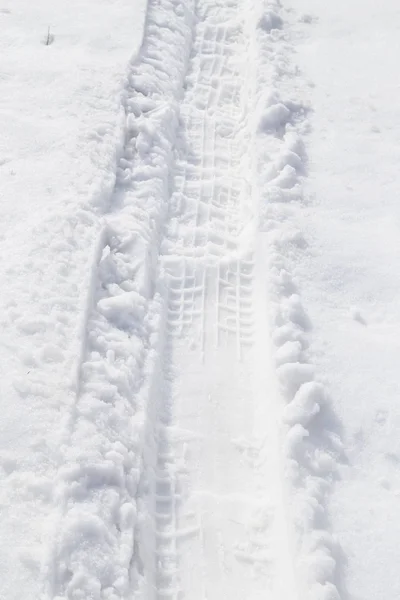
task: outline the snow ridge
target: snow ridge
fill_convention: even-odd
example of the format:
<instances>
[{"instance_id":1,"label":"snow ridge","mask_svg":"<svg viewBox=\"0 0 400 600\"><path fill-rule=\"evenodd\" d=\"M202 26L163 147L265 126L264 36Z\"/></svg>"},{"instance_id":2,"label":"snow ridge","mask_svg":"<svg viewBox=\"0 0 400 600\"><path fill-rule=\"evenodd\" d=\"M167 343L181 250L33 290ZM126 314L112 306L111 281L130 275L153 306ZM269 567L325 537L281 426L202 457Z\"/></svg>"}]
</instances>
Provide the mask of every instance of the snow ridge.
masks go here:
<instances>
[{"instance_id":1,"label":"snow ridge","mask_svg":"<svg viewBox=\"0 0 400 600\"><path fill-rule=\"evenodd\" d=\"M329 530L326 514L327 503L342 449L326 391L318 379L313 366L310 333L311 325L303 306L293 272L296 254L302 252L306 243L296 224L303 200L302 181L306 171L306 157L302 139L307 131L307 103L304 92L297 87L297 74L290 57L292 50L287 26L283 27L283 8L278 0L266 1L258 22L256 39L258 58L257 86L255 113L257 179L262 201L260 226L266 237L265 249L270 267L269 283L272 308L271 322L277 372L283 396L287 403L283 412L284 454L283 468L286 481L286 499L289 521L292 525L295 570L300 583L298 597L318 600L333 600L339 598L336 573L336 543Z\"/></svg>"},{"instance_id":2,"label":"snow ridge","mask_svg":"<svg viewBox=\"0 0 400 600\"><path fill-rule=\"evenodd\" d=\"M123 99L126 114L124 150L118 164L116 182L110 205L95 248L86 330L76 403L72 406L60 443L60 464L53 491L53 530L42 574L45 598L118 598L150 596L151 577L143 578L144 568L152 570L155 553L141 557L137 545L138 498L147 485L143 475L143 461L151 458L151 442L144 443L146 436L151 440L152 382L156 380L159 335L164 309L160 285L155 284L160 230L169 193L169 176L178 121L178 105L191 43L193 13L187 3L179 0L163 0L149 3L142 47L138 57L131 64Z\"/></svg>"}]
</instances>

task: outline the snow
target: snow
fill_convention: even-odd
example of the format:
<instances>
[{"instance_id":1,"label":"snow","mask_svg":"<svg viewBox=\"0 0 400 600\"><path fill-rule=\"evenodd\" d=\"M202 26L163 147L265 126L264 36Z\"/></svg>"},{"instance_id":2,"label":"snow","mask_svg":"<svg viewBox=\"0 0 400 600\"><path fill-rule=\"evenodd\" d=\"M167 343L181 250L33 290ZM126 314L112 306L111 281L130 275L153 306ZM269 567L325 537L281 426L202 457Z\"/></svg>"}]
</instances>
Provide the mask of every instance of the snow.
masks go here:
<instances>
[{"instance_id":1,"label":"snow","mask_svg":"<svg viewBox=\"0 0 400 600\"><path fill-rule=\"evenodd\" d=\"M339 544L337 581L341 580L342 597L370 599L379 597L396 598L399 594L399 578L394 564L399 535L399 507L396 496L397 482L396 464L398 419L399 289L397 274L399 262L398 155L399 117L396 99L400 82L396 63L399 46L398 31L400 12L395 2L338 2L321 5L313 0L290 0L286 7L311 15L311 23L295 27L298 64L305 78L312 83L310 98L313 111L307 145L309 159L306 195L309 199L301 219L301 227L309 244L308 248L296 262L296 278L301 281L302 297L313 327L311 336L314 361L319 376L329 390L337 421L335 428L344 443L344 455L338 466L338 476L329 505L329 523Z\"/></svg>"},{"instance_id":2,"label":"snow","mask_svg":"<svg viewBox=\"0 0 400 600\"><path fill-rule=\"evenodd\" d=\"M1 408L0 433L0 597L12 599L75 600L243 599L344 600L397 599L400 592L397 563L399 531L398 352L399 328L398 159L397 57L400 10L391 0L378 6L372 0L323 4L314 0L152 0L146 2L62 0L0 0L0 131L0 250L2 254L0 313Z\"/></svg>"},{"instance_id":3,"label":"snow","mask_svg":"<svg viewBox=\"0 0 400 600\"><path fill-rule=\"evenodd\" d=\"M54 484L62 458L60 452L61 432L77 390L83 342L81 333L90 303L91 271L102 229L101 220L115 181L115 163L123 135L120 95L128 61L140 45L145 5L132 7L130 2L101 1L92 6L89 2L43 1L33 2L1 2L0 23L1 32L0 67L2 86L0 102L0 217L1 221L0 252L2 257L0 314L1 408L0 432L1 496L0 537L1 541L0 596L6 598L38 598L51 579L51 532L57 505L62 501ZM54 42L48 47L42 43L50 24Z\"/></svg>"}]
</instances>

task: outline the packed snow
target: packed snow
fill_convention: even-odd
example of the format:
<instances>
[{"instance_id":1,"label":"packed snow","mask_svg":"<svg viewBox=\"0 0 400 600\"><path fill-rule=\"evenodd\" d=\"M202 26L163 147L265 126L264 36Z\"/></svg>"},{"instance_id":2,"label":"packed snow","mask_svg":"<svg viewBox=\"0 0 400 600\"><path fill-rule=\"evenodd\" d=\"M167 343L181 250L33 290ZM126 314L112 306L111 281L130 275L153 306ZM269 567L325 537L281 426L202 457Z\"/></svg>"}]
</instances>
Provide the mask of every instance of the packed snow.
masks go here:
<instances>
[{"instance_id":1,"label":"packed snow","mask_svg":"<svg viewBox=\"0 0 400 600\"><path fill-rule=\"evenodd\" d=\"M1 404L0 435L0 598L15 600L377 600L399 600L397 553L400 537L400 412L397 407L400 324L398 169L400 118L397 99L400 9L395 2L291 0L104 0L94 4L83 0L0 0L0 249L2 253L0 315Z\"/></svg>"}]
</instances>

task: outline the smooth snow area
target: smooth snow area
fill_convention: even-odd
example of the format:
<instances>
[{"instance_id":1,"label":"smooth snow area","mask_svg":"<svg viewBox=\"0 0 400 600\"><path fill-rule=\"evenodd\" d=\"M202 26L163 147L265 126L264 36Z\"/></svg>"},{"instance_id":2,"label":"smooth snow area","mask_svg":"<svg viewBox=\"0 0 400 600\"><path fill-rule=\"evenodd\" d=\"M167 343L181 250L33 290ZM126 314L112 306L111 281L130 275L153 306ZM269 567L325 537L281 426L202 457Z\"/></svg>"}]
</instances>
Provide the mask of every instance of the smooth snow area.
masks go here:
<instances>
[{"instance_id":1,"label":"smooth snow area","mask_svg":"<svg viewBox=\"0 0 400 600\"><path fill-rule=\"evenodd\" d=\"M344 578L343 596L353 599L399 598L400 582L395 558L400 536L399 470L400 458L399 358L400 354L400 207L399 203L400 111L398 96L400 88L400 72L398 68L400 12L399 3L366 1L321 3L313 0L289 0L287 5L311 15L316 19L306 28L298 28L297 60L304 76L314 84L310 94L312 109L312 132L308 138L309 174L307 186L310 202L303 212L302 225L309 243L308 250L297 264L296 273L302 284L303 299L313 325L312 341L318 373L327 384L340 425L345 451L330 508L331 527L341 545L340 570Z\"/></svg>"},{"instance_id":2,"label":"smooth snow area","mask_svg":"<svg viewBox=\"0 0 400 600\"><path fill-rule=\"evenodd\" d=\"M398 186L400 8L392 1L255 0L0 0L0 327L0 598L19 600L399 600L398 556L400 533L400 411L397 406L400 341L400 264Z\"/></svg>"}]
</instances>

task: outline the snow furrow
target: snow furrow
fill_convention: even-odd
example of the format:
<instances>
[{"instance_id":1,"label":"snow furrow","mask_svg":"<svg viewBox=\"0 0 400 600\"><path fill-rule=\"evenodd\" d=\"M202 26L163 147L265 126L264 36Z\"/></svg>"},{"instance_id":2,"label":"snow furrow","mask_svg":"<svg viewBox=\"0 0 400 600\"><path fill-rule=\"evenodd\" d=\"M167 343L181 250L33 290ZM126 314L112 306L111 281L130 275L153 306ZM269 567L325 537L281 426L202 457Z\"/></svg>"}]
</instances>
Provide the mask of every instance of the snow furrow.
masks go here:
<instances>
[{"instance_id":1,"label":"snow furrow","mask_svg":"<svg viewBox=\"0 0 400 600\"><path fill-rule=\"evenodd\" d=\"M157 559L156 598L199 600L227 598L263 598L268 593L277 597L290 597L293 590L280 476L279 442L273 404L261 396L269 388L274 395L273 386L265 377L268 368L258 358L270 350L266 342L268 331L264 306L260 306L260 286L255 274L261 272L255 262L258 210L251 180L252 156L248 153L253 135L250 111L255 91L254 70L248 68L254 23L246 5L237 2L199 0L196 4L193 46L181 104L181 124L177 136L171 198L161 247L160 272L164 274L167 293L166 335L163 358L163 376L159 384L160 405L153 505L156 530L155 550Z\"/></svg>"}]
</instances>

